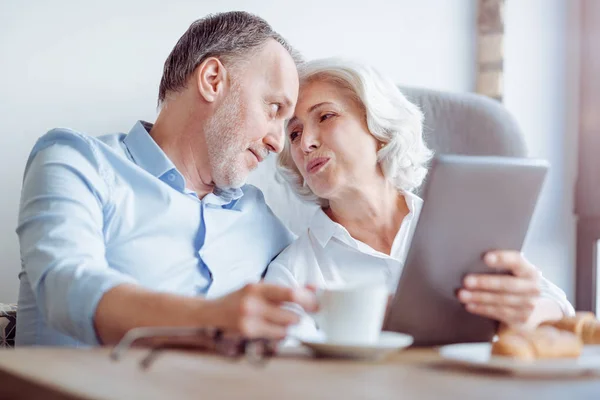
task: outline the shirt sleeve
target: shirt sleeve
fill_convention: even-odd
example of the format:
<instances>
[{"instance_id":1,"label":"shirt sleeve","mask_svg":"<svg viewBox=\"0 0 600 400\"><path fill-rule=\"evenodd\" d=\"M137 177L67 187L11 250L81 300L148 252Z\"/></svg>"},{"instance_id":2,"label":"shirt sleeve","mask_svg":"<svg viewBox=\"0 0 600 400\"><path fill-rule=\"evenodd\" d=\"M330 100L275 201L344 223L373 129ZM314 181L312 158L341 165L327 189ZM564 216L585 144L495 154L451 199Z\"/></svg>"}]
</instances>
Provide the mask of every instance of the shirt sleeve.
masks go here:
<instances>
[{"instance_id":1,"label":"shirt sleeve","mask_svg":"<svg viewBox=\"0 0 600 400\"><path fill-rule=\"evenodd\" d=\"M542 276L540 280L541 297L551 299L558 303L565 316L571 316L575 315L575 309L568 300L564 291L544 277Z\"/></svg>"},{"instance_id":2,"label":"shirt sleeve","mask_svg":"<svg viewBox=\"0 0 600 400\"><path fill-rule=\"evenodd\" d=\"M293 275L291 271L282 264L279 260L282 257L279 257L269 264L264 279L265 282L295 288L300 286L296 279Z\"/></svg>"},{"instance_id":3,"label":"shirt sleeve","mask_svg":"<svg viewBox=\"0 0 600 400\"><path fill-rule=\"evenodd\" d=\"M304 309L296 304L288 303L284 307L299 314L300 318L299 323L288 328L287 337L283 343L283 346L294 346L298 344L298 339L304 337L313 337L321 335L312 316L305 312ZM296 288L300 286L290 270L276 260L268 266L264 281L269 283Z\"/></svg>"},{"instance_id":4,"label":"shirt sleeve","mask_svg":"<svg viewBox=\"0 0 600 400\"><path fill-rule=\"evenodd\" d=\"M95 345L99 343L95 330L93 320L98 303L105 292L119 284L136 282L133 278L110 268L105 257L105 244L103 230L104 215L103 206L108 194L108 187L101 174L93 149L84 145L84 140L80 138L80 143L54 143L31 154L24 177L17 231L19 237L23 269L29 279L39 309L49 326L84 343Z\"/></svg>"}]
</instances>

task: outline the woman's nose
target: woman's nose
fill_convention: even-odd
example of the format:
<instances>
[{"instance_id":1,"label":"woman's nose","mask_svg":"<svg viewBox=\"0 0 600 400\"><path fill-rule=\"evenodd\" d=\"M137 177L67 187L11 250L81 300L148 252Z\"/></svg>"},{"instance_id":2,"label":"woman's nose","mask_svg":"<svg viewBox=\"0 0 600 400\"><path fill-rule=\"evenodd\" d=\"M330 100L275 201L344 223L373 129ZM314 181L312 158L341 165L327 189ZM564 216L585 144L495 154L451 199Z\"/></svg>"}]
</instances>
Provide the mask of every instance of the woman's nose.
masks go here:
<instances>
[{"instance_id":1,"label":"woman's nose","mask_svg":"<svg viewBox=\"0 0 600 400\"><path fill-rule=\"evenodd\" d=\"M318 138L315 134L310 131L304 130L301 137L301 146L302 150L306 153L309 153L319 148L320 144Z\"/></svg>"}]
</instances>

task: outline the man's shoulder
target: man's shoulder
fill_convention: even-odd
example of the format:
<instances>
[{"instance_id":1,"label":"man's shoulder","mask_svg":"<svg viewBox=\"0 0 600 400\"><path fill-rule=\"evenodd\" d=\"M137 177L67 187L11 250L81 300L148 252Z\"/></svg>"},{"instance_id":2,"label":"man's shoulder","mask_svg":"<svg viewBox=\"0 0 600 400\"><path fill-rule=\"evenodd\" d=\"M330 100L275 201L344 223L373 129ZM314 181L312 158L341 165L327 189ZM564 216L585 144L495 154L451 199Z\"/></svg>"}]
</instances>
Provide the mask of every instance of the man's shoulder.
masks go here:
<instances>
[{"instance_id":1,"label":"man's shoulder","mask_svg":"<svg viewBox=\"0 0 600 400\"><path fill-rule=\"evenodd\" d=\"M68 128L54 128L47 132L38 139L33 149L33 153L40 151L50 146L58 144L69 146L91 146L91 136Z\"/></svg>"},{"instance_id":2,"label":"man's shoulder","mask_svg":"<svg viewBox=\"0 0 600 400\"><path fill-rule=\"evenodd\" d=\"M122 134L116 134L106 135L98 138L88 134L67 128L53 128L38 139L31 152L30 157L34 157L38 153L51 147L59 148L68 153L74 151L85 154L96 155L99 147L108 146L113 147L115 143L119 141ZM60 150L55 150L59 152Z\"/></svg>"},{"instance_id":3,"label":"man's shoulder","mask_svg":"<svg viewBox=\"0 0 600 400\"><path fill-rule=\"evenodd\" d=\"M288 231L289 230L274 213L266 201L262 190L255 186L250 184L246 184L240 188L243 194L240 200L242 203L241 208L253 211L262 214L266 214ZM290 236L294 236L290 231Z\"/></svg>"},{"instance_id":4,"label":"man's shoulder","mask_svg":"<svg viewBox=\"0 0 600 400\"><path fill-rule=\"evenodd\" d=\"M113 141L118 141L119 134L109 135L101 139L85 133L66 128L56 128L49 131L39 138L33 147L28 158L25 169L25 177L33 170L40 171L48 166L57 165L63 166L65 170L75 171L79 175L93 180L97 179L106 180L110 175L111 165L106 159L106 152L113 152L117 149L111 149L105 138L114 137Z\"/></svg>"},{"instance_id":5,"label":"man's shoulder","mask_svg":"<svg viewBox=\"0 0 600 400\"><path fill-rule=\"evenodd\" d=\"M248 212L254 216L252 217L261 223L254 227L264 233L268 233L272 241L276 239L278 249L277 254L295 240L295 235L289 230L272 210L266 201L263 192L257 187L251 184L247 184L241 187L243 194L239 200L240 202L237 207Z\"/></svg>"},{"instance_id":6,"label":"man's shoulder","mask_svg":"<svg viewBox=\"0 0 600 400\"><path fill-rule=\"evenodd\" d=\"M241 189L243 193L243 198L250 200L256 201L260 203L266 204L265 198L263 193L262 190L255 186L251 184L245 184L245 185L241 187Z\"/></svg>"},{"instance_id":7,"label":"man's shoulder","mask_svg":"<svg viewBox=\"0 0 600 400\"><path fill-rule=\"evenodd\" d=\"M26 168L26 173L35 159L38 165L43 165L51 163L58 163L71 165L77 163L80 159L87 160L91 160L95 158L92 140L90 136L74 130L66 128L54 128L43 135L37 140L30 153Z\"/></svg>"},{"instance_id":8,"label":"man's shoulder","mask_svg":"<svg viewBox=\"0 0 600 400\"><path fill-rule=\"evenodd\" d=\"M262 190L255 186L250 184L246 184L237 190L241 190L241 195L238 200L239 204L241 208L248 209L252 208L256 212L267 212L272 215L272 212L266 201Z\"/></svg>"}]
</instances>

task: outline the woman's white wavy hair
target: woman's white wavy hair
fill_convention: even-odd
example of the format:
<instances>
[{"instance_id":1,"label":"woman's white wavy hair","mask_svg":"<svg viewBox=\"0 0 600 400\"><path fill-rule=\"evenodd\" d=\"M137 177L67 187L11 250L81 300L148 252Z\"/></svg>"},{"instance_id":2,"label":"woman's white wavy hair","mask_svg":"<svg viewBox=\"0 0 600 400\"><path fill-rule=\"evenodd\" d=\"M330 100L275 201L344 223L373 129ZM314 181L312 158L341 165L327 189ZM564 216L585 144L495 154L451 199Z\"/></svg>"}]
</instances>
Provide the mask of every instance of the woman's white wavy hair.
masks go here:
<instances>
[{"instance_id":1,"label":"woman's white wavy hair","mask_svg":"<svg viewBox=\"0 0 600 400\"><path fill-rule=\"evenodd\" d=\"M420 186L427 173L427 164L433 154L424 141L423 136L423 114L417 106L406 99L395 84L371 67L346 60L335 58L326 58L303 63L298 67L301 87L316 81L324 81L352 91L357 102L364 110L369 131L377 139L386 145L378 151L378 161L385 176L398 190L411 192ZM278 158L277 167L280 174L290 185L295 193L304 200L317 203L324 207L328 205L328 200L317 197L305 183L291 156L289 139L286 134L285 146Z\"/></svg>"}]
</instances>

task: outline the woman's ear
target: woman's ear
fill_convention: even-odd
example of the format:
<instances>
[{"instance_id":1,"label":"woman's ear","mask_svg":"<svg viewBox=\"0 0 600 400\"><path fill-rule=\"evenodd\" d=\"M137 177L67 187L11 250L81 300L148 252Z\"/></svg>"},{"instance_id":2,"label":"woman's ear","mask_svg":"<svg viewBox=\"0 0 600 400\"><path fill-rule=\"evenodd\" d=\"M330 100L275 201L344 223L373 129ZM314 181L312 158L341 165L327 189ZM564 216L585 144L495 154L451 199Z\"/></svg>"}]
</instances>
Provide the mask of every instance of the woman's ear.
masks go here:
<instances>
[{"instance_id":1,"label":"woman's ear","mask_svg":"<svg viewBox=\"0 0 600 400\"><path fill-rule=\"evenodd\" d=\"M214 57L209 57L198 66L196 72L196 82L199 94L203 98L208 102L213 102L221 95L225 88L225 84L228 76L227 70L218 58Z\"/></svg>"}]
</instances>

